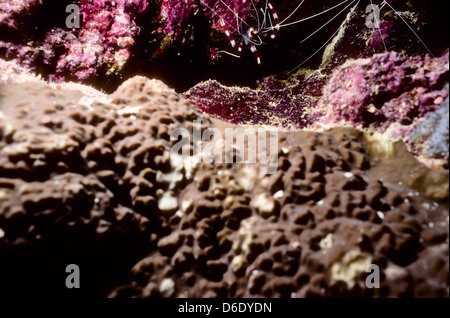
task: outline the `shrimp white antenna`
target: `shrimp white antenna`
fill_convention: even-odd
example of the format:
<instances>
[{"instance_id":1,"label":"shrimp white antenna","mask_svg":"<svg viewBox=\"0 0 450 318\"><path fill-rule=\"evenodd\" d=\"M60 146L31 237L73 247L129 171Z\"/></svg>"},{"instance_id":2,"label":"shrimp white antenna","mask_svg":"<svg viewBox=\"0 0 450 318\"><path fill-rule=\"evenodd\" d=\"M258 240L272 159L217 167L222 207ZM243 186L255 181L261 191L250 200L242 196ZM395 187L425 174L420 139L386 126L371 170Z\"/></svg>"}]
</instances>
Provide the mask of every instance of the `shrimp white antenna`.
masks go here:
<instances>
[{"instance_id":1,"label":"shrimp white antenna","mask_svg":"<svg viewBox=\"0 0 450 318\"><path fill-rule=\"evenodd\" d=\"M298 65L293 69L289 71L289 73L293 73L295 71L303 65L313 57L325 47L336 35L340 30L342 28L338 28L330 38L317 50L312 54L305 60L300 64ZM353 10L357 7L360 2L360 0L358 0L358 1L352 10ZM353 2L351 3L353 3L357 0L353 0Z\"/></svg>"},{"instance_id":2,"label":"shrimp white antenna","mask_svg":"<svg viewBox=\"0 0 450 318\"><path fill-rule=\"evenodd\" d=\"M286 21L293 15L295 14L295 13L301 6L304 2L306 0L303 0L290 15L286 18L280 23L281 25Z\"/></svg>"},{"instance_id":3,"label":"shrimp white antenna","mask_svg":"<svg viewBox=\"0 0 450 318\"><path fill-rule=\"evenodd\" d=\"M219 50L221 51L217 51L217 53L223 53L227 54L236 58L240 58L240 55L234 54L230 52L223 50Z\"/></svg>"},{"instance_id":4,"label":"shrimp white antenna","mask_svg":"<svg viewBox=\"0 0 450 318\"><path fill-rule=\"evenodd\" d=\"M264 12L261 7L261 11L263 11L264 20L263 21L262 27L265 28L266 24L266 19L268 4L268 0L266 0L265 5L265 7Z\"/></svg>"},{"instance_id":5,"label":"shrimp white antenna","mask_svg":"<svg viewBox=\"0 0 450 318\"><path fill-rule=\"evenodd\" d=\"M260 19L258 11L253 0L251 0L252 4L253 7L256 15L258 26L258 30L261 29Z\"/></svg>"},{"instance_id":6,"label":"shrimp white antenna","mask_svg":"<svg viewBox=\"0 0 450 318\"><path fill-rule=\"evenodd\" d=\"M330 8L313 15L303 19L285 24L280 24L280 27L284 27L300 23L305 21L316 17L326 13L346 3L351 0L345 0Z\"/></svg>"},{"instance_id":7,"label":"shrimp white antenna","mask_svg":"<svg viewBox=\"0 0 450 318\"><path fill-rule=\"evenodd\" d=\"M269 29L272 30L274 29L273 22L272 24L272 19L269 15L268 18L268 19L271 26ZM263 33L268 33L268 31L263 31Z\"/></svg>"},{"instance_id":8,"label":"shrimp white antenna","mask_svg":"<svg viewBox=\"0 0 450 318\"><path fill-rule=\"evenodd\" d=\"M356 0L353 0L353 1L338 13L332 18L315 31L312 33L307 37L300 42L301 43L305 42L307 40L322 29L327 25L333 21L335 19L343 12L349 8Z\"/></svg>"},{"instance_id":9,"label":"shrimp white antenna","mask_svg":"<svg viewBox=\"0 0 450 318\"><path fill-rule=\"evenodd\" d=\"M295 71L303 65L318 53L324 47L332 40L339 31L339 28L322 46L305 60L300 64L293 69L289 71L289 73L293 73Z\"/></svg>"},{"instance_id":10,"label":"shrimp white antenna","mask_svg":"<svg viewBox=\"0 0 450 318\"><path fill-rule=\"evenodd\" d=\"M385 3L386 4L393 10L408 27L412 32L418 39L426 49L433 58L434 56L431 51L423 41L420 37L414 30L400 14L386 1L384 1Z\"/></svg>"}]
</instances>

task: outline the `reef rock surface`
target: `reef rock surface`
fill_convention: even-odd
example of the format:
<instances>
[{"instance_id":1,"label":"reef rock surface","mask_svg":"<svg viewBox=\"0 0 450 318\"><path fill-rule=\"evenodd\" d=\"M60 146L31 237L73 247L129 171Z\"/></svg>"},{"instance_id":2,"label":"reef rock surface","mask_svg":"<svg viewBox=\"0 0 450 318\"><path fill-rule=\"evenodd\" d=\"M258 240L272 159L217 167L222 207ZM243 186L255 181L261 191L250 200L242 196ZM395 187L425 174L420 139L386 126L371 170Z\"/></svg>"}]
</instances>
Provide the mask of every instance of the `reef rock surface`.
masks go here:
<instances>
[{"instance_id":1,"label":"reef rock surface","mask_svg":"<svg viewBox=\"0 0 450 318\"><path fill-rule=\"evenodd\" d=\"M262 124L281 128L322 130L327 128L339 126L350 126L365 129L374 133L384 133L388 130L391 139L402 139L411 146L413 152L420 156L445 159L442 164L448 166L448 134L437 125L449 125L444 117L442 124L426 125L429 129L428 134L421 128L422 134L417 127L424 119L425 115L436 112L443 113L449 93L448 89L449 77L449 52L438 58L422 57L406 57L394 52L388 52L374 55L366 59L349 60L336 68L330 76L324 76L320 69L304 79L278 83L274 78L268 78L259 89L253 90L248 88L226 87L214 80L198 84L184 95L195 101L199 108L209 115L237 124ZM436 149L436 144L444 144L443 151L422 151L421 143L429 143L428 149Z\"/></svg>"}]
</instances>

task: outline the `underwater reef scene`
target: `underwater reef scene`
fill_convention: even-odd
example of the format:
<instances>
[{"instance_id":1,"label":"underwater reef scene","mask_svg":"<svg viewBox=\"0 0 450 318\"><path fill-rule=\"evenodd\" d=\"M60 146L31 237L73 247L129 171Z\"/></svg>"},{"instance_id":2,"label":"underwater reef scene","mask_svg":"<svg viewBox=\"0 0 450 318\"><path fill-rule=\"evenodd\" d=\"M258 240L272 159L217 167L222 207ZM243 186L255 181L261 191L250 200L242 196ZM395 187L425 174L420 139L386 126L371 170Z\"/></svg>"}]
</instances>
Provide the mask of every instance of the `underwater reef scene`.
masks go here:
<instances>
[{"instance_id":1,"label":"underwater reef scene","mask_svg":"<svg viewBox=\"0 0 450 318\"><path fill-rule=\"evenodd\" d=\"M0 287L0 297L150 297L197 298L414 297L449 298L449 20L439 1L275 0L0 0ZM68 264L82 272L80 289L75 275L68 281Z\"/></svg>"}]
</instances>

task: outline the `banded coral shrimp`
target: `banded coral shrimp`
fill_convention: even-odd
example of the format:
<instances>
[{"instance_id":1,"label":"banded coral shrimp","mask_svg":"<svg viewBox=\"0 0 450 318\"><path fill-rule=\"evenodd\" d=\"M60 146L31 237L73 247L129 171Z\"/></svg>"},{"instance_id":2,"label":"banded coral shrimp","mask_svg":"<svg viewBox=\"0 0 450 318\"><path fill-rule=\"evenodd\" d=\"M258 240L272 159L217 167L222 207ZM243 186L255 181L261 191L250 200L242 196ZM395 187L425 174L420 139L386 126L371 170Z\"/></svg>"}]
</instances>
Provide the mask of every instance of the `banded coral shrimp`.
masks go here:
<instances>
[{"instance_id":1,"label":"banded coral shrimp","mask_svg":"<svg viewBox=\"0 0 450 318\"><path fill-rule=\"evenodd\" d=\"M216 11L204 0L200 0L202 4L203 4L209 9L219 18L219 22L221 27L228 39L232 48L237 50L236 54L225 50L216 51L215 54L224 53L237 58L241 58L242 49L245 44L255 56L257 64L261 64L261 59L257 50L257 46L263 45L263 38L268 37L274 40L280 28L280 22L277 14L271 3L267 0L265 0L264 8L258 9L255 4L258 0L251 0L251 9L253 9L246 18L242 17L227 4L223 0L219 0L218 4L226 7L236 19L236 23L234 24L229 22ZM239 36L237 40L232 37L232 33L235 33ZM254 21L248 22L249 18Z\"/></svg>"},{"instance_id":2,"label":"banded coral shrimp","mask_svg":"<svg viewBox=\"0 0 450 318\"><path fill-rule=\"evenodd\" d=\"M380 11L380 26L385 34L384 43L376 41L380 32L366 26L366 21L370 13L366 13L366 7L372 3L379 6L383 0L223 0L166 0L161 2L166 8L153 26L147 26L152 32L141 31L132 54L139 63L129 63L126 71L130 74L150 74L166 81L179 92L185 92L195 85L209 79L215 79L224 85L257 88L267 76L278 75L286 79L285 74L303 63L302 70L316 70L323 62L323 52L334 36L343 33L338 42L331 63L335 67L350 58L368 57L387 50L404 51L410 55L429 53L400 18L385 4ZM441 24L448 25L448 18L436 2L421 0L397 1L391 0L389 4L408 22L435 56L448 47L448 28L442 28ZM158 10L157 6L137 21L137 25L146 25ZM148 56L159 46L164 49L156 60ZM166 28L160 31L159 23ZM277 24L274 14L279 18Z\"/></svg>"},{"instance_id":3,"label":"banded coral shrimp","mask_svg":"<svg viewBox=\"0 0 450 318\"><path fill-rule=\"evenodd\" d=\"M340 57L335 57L334 64L343 62L348 58L364 57L390 50L400 51L410 55L419 54L440 55L440 48L447 47L445 35L438 39L439 35L449 31L439 29L437 21L445 21L441 15L437 19L429 17L429 12L436 16L436 4L419 0L413 1L340 0L334 1L317 1L299 0L295 2L278 0L267 1L262 0L251 3L253 8L247 16L239 16L237 12L228 7L236 21L226 23L222 22L223 30L229 44L219 48L215 53L226 55L237 60L247 51L252 53L253 57L241 64L261 64L269 75L281 71L295 71L301 66L318 66L324 62L322 55L328 44L340 42ZM223 0L218 0L217 5L226 5ZM242 51L242 43L250 49ZM341 37L345 30L346 37ZM210 5L211 10L218 16Z\"/></svg>"}]
</instances>

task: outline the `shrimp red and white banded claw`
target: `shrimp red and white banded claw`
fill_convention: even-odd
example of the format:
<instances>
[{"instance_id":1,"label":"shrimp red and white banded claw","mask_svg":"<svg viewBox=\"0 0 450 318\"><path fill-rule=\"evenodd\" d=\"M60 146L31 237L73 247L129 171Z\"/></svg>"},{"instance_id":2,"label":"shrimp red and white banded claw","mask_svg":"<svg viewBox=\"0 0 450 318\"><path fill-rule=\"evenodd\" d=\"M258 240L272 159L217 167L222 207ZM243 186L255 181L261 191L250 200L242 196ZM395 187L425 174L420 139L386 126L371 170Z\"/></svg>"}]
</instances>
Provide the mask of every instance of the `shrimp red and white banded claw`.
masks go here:
<instances>
[{"instance_id":1,"label":"shrimp red and white banded claw","mask_svg":"<svg viewBox=\"0 0 450 318\"><path fill-rule=\"evenodd\" d=\"M268 6L271 11L272 17L273 17L275 26L273 28L273 34L270 36L273 40L277 36L280 29L280 23L279 18L277 13L273 7L271 3L268 3Z\"/></svg>"},{"instance_id":2,"label":"shrimp red and white banded claw","mask_svg":"<svg viewBox=\"0 0 450 318\"><path fill-rule=\"evenodd\" d=\"M256 47L264 44L263 39L267 37L275 39L279 30L279 18L273 6L266 0L265 3L265 8L258 10L254 2L252 1L253 10L245 20L230 8L223 0L218 1L234 14L236 18L236 24L234 25L228 23L212 8L202 0L201 2L220 18L220 24L231 45L231 47L238 52L230 52L226 50L219 51L216 53L224 53L240 59L244 44L255 57L258 64L261 64L261 58Z\"/></svg>"}]
</instances>

